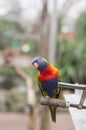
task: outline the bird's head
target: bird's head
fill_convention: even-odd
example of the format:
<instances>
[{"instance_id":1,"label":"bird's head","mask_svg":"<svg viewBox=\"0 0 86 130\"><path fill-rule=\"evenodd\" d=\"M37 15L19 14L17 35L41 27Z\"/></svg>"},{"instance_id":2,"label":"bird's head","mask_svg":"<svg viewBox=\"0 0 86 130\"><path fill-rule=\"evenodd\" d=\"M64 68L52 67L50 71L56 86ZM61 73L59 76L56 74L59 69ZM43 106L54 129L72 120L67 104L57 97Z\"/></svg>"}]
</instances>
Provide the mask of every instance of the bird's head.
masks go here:
<instances>
[{"instance_id":1,"label":"bird's head","mask_svg":"<svg viewBox=\"0 0 86 130\"><path fill-rule=\"evenodd\" d=\"M34 66L36 68L40 71L42 71L47 67L49 63L45 58L38 56L39 57L35 57L32 61L32 63Z\"/></svg>"}]
</instances>

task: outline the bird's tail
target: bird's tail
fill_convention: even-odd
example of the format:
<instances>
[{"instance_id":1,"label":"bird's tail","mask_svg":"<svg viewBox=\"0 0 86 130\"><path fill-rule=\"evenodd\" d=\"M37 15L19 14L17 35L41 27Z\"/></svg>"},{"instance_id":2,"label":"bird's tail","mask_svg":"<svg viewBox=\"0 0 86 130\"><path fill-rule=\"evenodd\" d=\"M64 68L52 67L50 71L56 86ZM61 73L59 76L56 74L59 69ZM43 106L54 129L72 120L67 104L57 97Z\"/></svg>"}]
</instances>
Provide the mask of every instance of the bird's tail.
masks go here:
<instances>
[{"instance_id":1,"label":"bird's tail","mask_svg":"<svg viewBox=\"0 0 86 130\"><path fill-rule=\"evenodd\" d=\"M50 111L52 120L54 122L56 122L56 107L54 106L49 106Z\"/></svg>"}]
</instances>

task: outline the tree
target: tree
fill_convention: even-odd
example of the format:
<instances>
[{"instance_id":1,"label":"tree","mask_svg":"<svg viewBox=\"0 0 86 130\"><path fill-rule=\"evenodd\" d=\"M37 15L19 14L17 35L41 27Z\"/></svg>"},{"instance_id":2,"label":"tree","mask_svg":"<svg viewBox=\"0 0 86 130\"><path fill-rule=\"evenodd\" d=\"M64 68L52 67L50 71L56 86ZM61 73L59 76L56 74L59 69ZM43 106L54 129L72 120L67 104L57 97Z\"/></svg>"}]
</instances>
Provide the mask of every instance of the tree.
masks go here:
<instances>
[{"instance_id":1,"label":"tree","mask_svg":"<svg viewBox=\"0 0 86 130\"><path fill-rule=\"evenodd\" d=\"M49 20L47 7L48 1L46 0L43 1L43 6L41 18L40 23L40 32L39 45L38 44L39 48L39 55L44 57L48 58L48 49L49 35Z\"/></svg>"}]
</instances>

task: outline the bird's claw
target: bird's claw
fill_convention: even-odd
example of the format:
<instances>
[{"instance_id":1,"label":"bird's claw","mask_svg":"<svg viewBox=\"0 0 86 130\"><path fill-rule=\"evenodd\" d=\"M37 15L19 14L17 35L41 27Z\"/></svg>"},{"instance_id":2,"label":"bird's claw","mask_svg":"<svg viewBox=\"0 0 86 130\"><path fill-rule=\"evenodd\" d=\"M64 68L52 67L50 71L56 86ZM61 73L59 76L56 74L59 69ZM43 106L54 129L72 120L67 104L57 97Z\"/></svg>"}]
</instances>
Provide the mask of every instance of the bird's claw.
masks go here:
<instances>
[{"instance_id":1,"label":"bird's claw","mask_svg":"<svg viewBox=\"0 0 86 130\"><path fill-rule=\"evenodd\" d=\"M49 102L49 96L46 96L47 102Z\"/></svg>"},{"instance_id":2,"label":"bird's claw","mask_svg":"<svg viewBox=\"0 0 86 130\"><path fill-rule=\"evenodd\" d=\"M49 98L49 96L46 96L46 98Z\"/></svg>"}]
</instances>

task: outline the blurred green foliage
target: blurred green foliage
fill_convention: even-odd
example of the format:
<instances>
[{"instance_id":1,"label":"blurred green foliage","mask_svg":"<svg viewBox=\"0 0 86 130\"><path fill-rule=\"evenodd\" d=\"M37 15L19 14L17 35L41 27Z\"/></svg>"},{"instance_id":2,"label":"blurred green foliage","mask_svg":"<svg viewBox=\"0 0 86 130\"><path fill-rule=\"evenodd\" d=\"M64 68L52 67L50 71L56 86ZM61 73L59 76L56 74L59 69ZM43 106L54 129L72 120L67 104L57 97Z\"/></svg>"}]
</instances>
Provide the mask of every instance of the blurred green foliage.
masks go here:
<instances>
[{"instance_id":1,"label":"blurred green foliage","mask_svg":"<svg viewBox=\"0 0 86 130\"><path fill-rule=\"evenodd\" d=\"M57 41L57 57L56 59L57 65L60 69L61 74L62 78L62 81L67 82L75 83L76 82L81 83L85 83L86 79L86 71L85 73L86 65L86 47L85 43L81 44L81 42L78 42L74 40L62 39L62 40L61 42L61 37L59 41ZM63 48L63 50L60 54L61 48Z\"/></svg>"},{"instance_id":2,"label":"blurred green foliage","mask_svg":"<svg viewBox=\"0 0 86 130\"><path fill-rule=\"evenodd\" d=\"M75 33L77 40L85 42L84 41L86 42L86 11L85 11L81 13L79 17L76 21L75 28Z\"/></svg>"},{"instance_id":3,"label":"blurred green foliage","mask_svg":"<svg viewBox=\"0 0 86 130\"><path fill-rule=\"evenodd\" d=\"M14 87L15 85L15 81L14 83L15 77L18 78L18 77L15 72L12 68L4 67L0 67L0 76L1 74L4 78L5 79L3 83L3 88L8 89L10 89Z\"/></svg>"},{"instance_id":4,"label":"blurred green foliage","mask_svg":"<svg viewBox=\"0 0 86 130\"><path fill-rule=\"evenodd\" d=\"M15 72L12 68L4 67L0 67L0 75L9 76L13 77L14 75L15 77Z\"/></svg>"},{"instance_id":5,"label":"blurred green foliage","mask_svg":"<svg viewBox=\"0 0 86 130\"><path fill-rule=\"evenodd\" d=\"M38 71L32 66L28 67L30 68L22 68L24 71L25 72L31 77L32 77L33 81L33 85L34 87L38 85L37 82L37 73Z\"/></svg>"},{"instance_id":6,"label":"blurred green foliage","mask_svg":"<svg viewBox=\"0 0 86 130\"><path fill-rule=\"evenodd\" d=\"M74 82L83 83L85 84L86 82L86 12L82 12L84 13L81 13L79 17L76 21L75 28L75 39L67 39L63 37L62 36L58 37L57 42L57 54L56 61L57 65L60 69L62 78L62 81L67 82L76 83Z\"/></svg>"},{"instance_id":7,"label":"blurred green foliage","mask_svg":"<svg viewBox=\"0 0 86 130\"><path fill-rule=\"evenodd\" d=\"M1 90L0 93L1 98L0 99L0 112L8 112L6 111L11 112L11 111L14 112L25 112L26 110L26 106L27 102L26 97L26 91L22 92L17 89L18 88L15 88L11 89L9 91Z\"/></svg>"},{"instance_id":8,"label":"blurred green foliage","mask_svg":"<svg viewBox=\"0 0 86 130\"><path fill-rule=\"evenodd\" d=\"M0 67L0 76L4 77L3 78L3 79L0 83L0 87L4 88L5 89L0 89L0 111L3 112L11 111L18 112L22 112L26 111L25 105L26 107L26 100L27 102L26 97L26 86L23 85L23 81L21 80L19 76L16 75L15 71L11 68L4 66L5 67ZM8 90L10 91L5 91Z\"/></svg>"},{"instance_id":9,"label":"blurred green foliage","mask_svg":"<svg viewBox=\"0 0 86 130\"><path fill-rule=\"evenodd\" d=\"M76 79L75 80L76 75L75 70L76 62L76 58L74 52L72 51L74 51L73 47L74 49L73 41L70 41L66 39L64 39L60 37L59 40L58 42L57 40L57 58L56 59L58 68L60 69L61 77L62 81L69 82L73 80L73 83ZM63 50L60 49L64 48L63 49Z\"/></svg>"},{"instance_id":10,"label":"blurred green foliage","mask_svg":"<svg viewBox=\"0 0 86 130\"><path fill-rule=\"evenodd\" d=\"M75 39L67 39L62 36L60 36L57 38L56 47L56 67L58 67L60 71L61 75L61 79L63 82L76 83L76 82L85 84L86 82L86 12L83 12L76 21L75 28ZM19 25L18 27L18 23L15 23L3 20L0 20L0 49L2 49L6 46L8 45L8 46L12 45L15 46L15 41L16 43L16 47L18 44L14 36L15 36L14 34L18 32L23 32L22 28ZM18 101L18 99L22 101L24 99L25 101L25 93L23 99L22 98L19 93L17 89L13 91L10 89L9 93L7 93L6 98L8 95L7 101L5 101L5 105L8 106L7 109L8 111L13 110L19 111L23 111L25 103L23 101L23 104L20 105L17 101ZM5 79L4 86L9 89L10 88L17 86L15 82L18 77L13 69L8 67L1 67L0 70L0 75L5 76ZM27 74L31 76L33 80L34 90L37 91L37 80L36 75L37 77L37 72L32 66L28 68L22 68ZM33 57L37 55L37 43L27 40L26 40L24 44L28 45L30 48L30 49L27 53L27 55L29 55ZM2 104L2 111L3 109L3 102ZM14 107L13 105L14 102ZM11 99L13 100L10 100Z\"/></svg>"},{"instance_id":11,"label":"blurred green foliage","mask_svg":"<svg viewBox=\"0 0 86 130\"><path fill-rule=\"evenodd\" d=\"M24 30L20 25L18 22L15 22L6 20L0 19L0 49L2 49L7 46L10 46L11 43L16 40L14 36L15 36L16 33L23 33L24 31Z\"/></svg>"},{"instance_id":12,"label":"blurred green foliage","mask_svg":"<svg viewBox=\"0 0 86 130\"><path fill-rule=\"evenodd\" d=\"M25 43L25 45L28 45L29 49L28 53L27 51L26 54L29 54L31 56L36 55L38 50L37 43L29 40L26 40ZM25 53L24 51L23 53Z\"/></svg>"}]
</instances>

